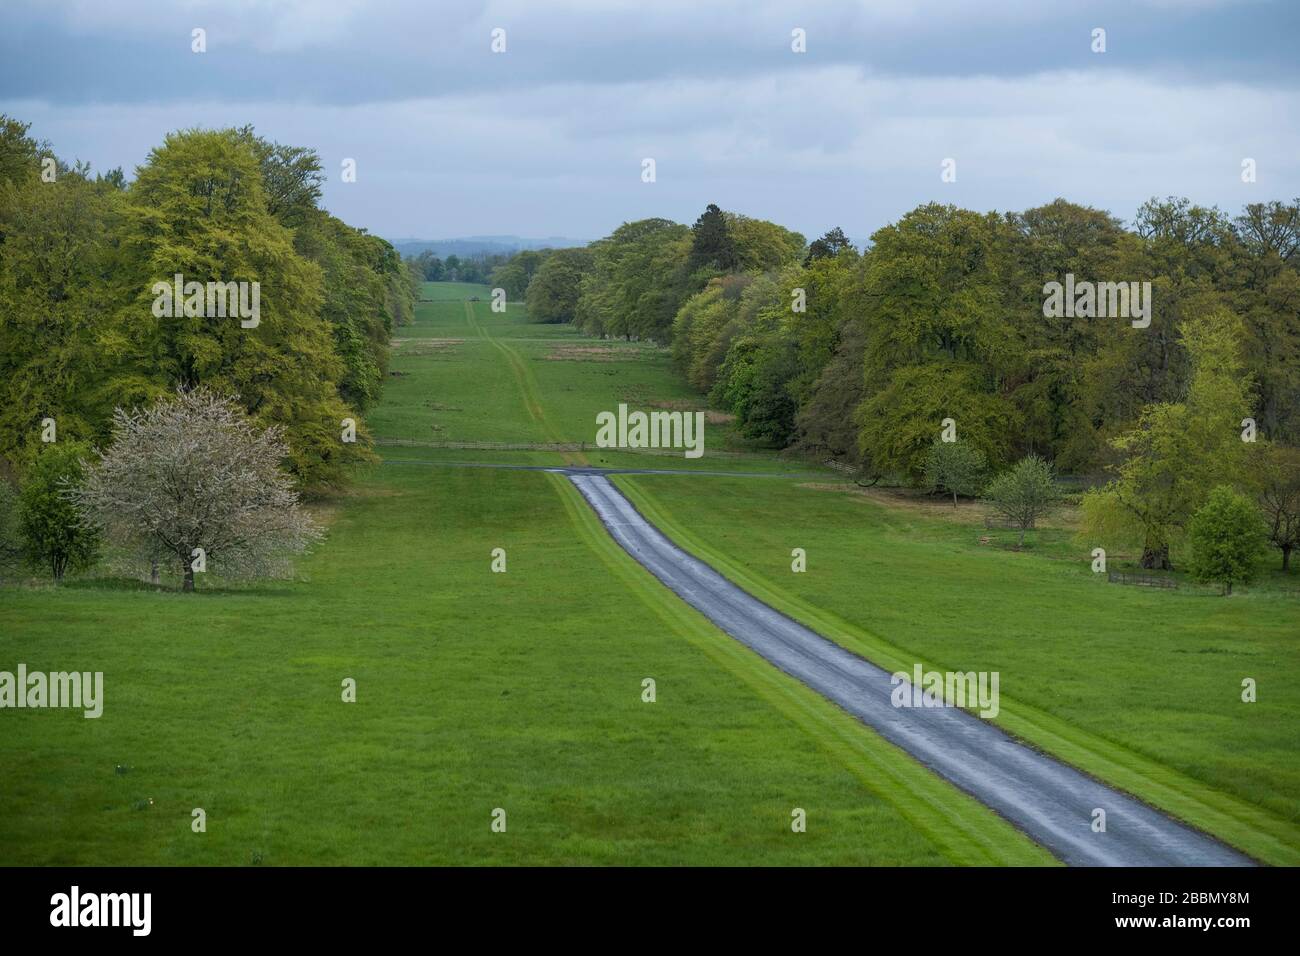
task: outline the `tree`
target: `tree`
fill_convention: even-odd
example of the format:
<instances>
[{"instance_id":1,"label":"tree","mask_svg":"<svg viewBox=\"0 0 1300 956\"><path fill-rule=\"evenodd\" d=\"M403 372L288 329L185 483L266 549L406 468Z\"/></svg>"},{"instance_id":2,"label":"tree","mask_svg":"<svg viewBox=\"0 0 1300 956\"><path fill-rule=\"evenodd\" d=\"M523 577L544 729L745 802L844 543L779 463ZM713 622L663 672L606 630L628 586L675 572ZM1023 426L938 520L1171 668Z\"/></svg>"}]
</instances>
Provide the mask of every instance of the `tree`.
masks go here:
<instances>
[{"instance_id":1,"label":"tree","mask_svg":"<svg viewBox=\"0 0 1300 956\"><path fill-rule=\"evenodd\" d=\"M865 474L875 477L879 474L869 456L863 455L858 439L859 430L854 421L854 411L863 400L865 385L862 374L866 336L857 318L848 318L840 327L835 353L813 384L808 400L801 406L796 420L799 448L819 458L828 457L856 467Z\"/></svg>"},{"instance_id":2,"label":"tree","mask_svg":"<svg viewBox=\"0 0 1300 956\"><path fill-rule=\"evenodd\" d=\"M1300 198L1289 204L1274 202L1249 204L1235 221L1233 230L1238 240L1232 248L1233 260L1225 278L1234 290L1234 309L1242 315L1247 327L1246 352L1249 366L1258 383L1259 399L1255 410L1261 431L1273 441L1284 440L1293 444L1300 441Z\"/></svg>"},{"instance_id":3,"label":"tree","mask_svg":"<svg viewBox=\"0 0 1300 956\"><path fill-rule=\"evenodd\" d=\"M685 301L675 316L672 334L672 352L674 360L686 376L688 382L699 391L707 393L714 387L721 367L737 335L748 328L753 316L750 310L742 310L742 300L755 279L743 274L710 279L705 288Z\"/></svg>"},{"instance_id":4,"label":"tree","mask_svg":"<svg viewBox=\"0 0 1300 956\"><path fill-rule=\"evenodd\" d=\"M35 181L39 173L41 156L49 153L49 144L36 141L27 135L30 125L0 112L0 184L11 182Z\"/></svg>"},{"instance_id":5,"label":"tree","mask_svg":"<svg viewBox=\"0 0 1300 956\"><path fill-rule=\"evenodd\" d=\"M84 479L84 464L81 458L89 451L86 445L69 440L45 444L33 463L24 473L21 489L19 521L22 541L30 564L34 567L47 567L56 581L61 581L68 570L81 570L93 565L99 554L99 536L96 530L85 522L74 498Z\"/></svg>"},{"instance_id":6,"label":"tree","mask_svg":"<svg viewBox=\"0 0 1300 956\"><path fill-rule=\"evenodd\" d=\"M994 510L1014 524L1019 530L1018 547L1022 545L1026 531L1061 499L1060 491L1054 480L1052 465L1036 455L1031 454L1006 471L997 476L984 491Z\"/></svg>"},{"instance_id":7,"label":"tree","mask_svg":"<svg viewBox=\"0 0 1300 956\"><path fill-rule=\"evenodd\" d=\"M847 249L852 250L852 244L841 228L837 226L830 230L821 237L811 243L803 264L807 266L817 259L826 258L834 258L843 250Z\"/></svg>"},{"instance_id":8,"label":"tree","mask_svg":"<svg viewBox=\"0 0 1300 956\"><path fill-rule=\"evenodd\" d=\"M1250 376L1244 373L1240 357L1241 321L1223 309L1213 309L1190 316L1183 324L1182 341L1187 350L1192 371L1185 402L1148 404L1134 428L1111 441L1112 447L1124 457L1115 469L1117 477L1103 488L1090 490L1084 497L1085 528L1096 536L1111 534L1141 537L1143 569L1171 569L1170 544L1214 485L1242 483L1245 479L1244 459L1246 444L1240 440L1240 422L1249 410ZM1124 515L1108 514L1116 509Z\"/></svg>"},{"instance_id":9,"label":"tree","mask_svg":"<svg viewBox=\"0 0 1300 956\"><path fill-rule=\"evenodd\" d=\"M904 472L918 478L938 420L950 416L960 423L962 440L975 444L994 464L1006 461L1020 432L1018 412L1006 397L1007 376L1021 363L1020 346L1009 316L1007 255L1009 231L998 217L928 203L872 235L874 245L864 259L852 306L864 312L866 397L858 412L861 449L882 472Z\"/></svg>"},{"instance_id":10,"label":"tree","mask_svg":"<svg viewBox=\"0 0 1300 956\"><path fill-rule=\"evenodd\" d=\"M1300 545L1300 450L1289 447L1273 445L1265 448L1257 479L1259 483L1259 505L1268 529L1269 543L1282 552L1282 571L1289 571L1291 552Z\"/></svg>"},{"instance_id":11,"label":"tree","mask_svg":"<svg viewBox=\"0 0 1300 956\"><path fill-rule=\"evenodd\" d=\"M859 427L859 448L881 474L902 474L914 482L922 479L936 429L942 419L952 417L958 424L960 440L978 449L994 464L1004 463L1010 450L1007 437L1014 429L1016 412L1003 397L988 392L985 387L985 371L971 364L937 362L904 366L893 373L886 386L865 400L855 412Z\"/></svg>"},{"instance_id":12,"label":"tree","mask_svg":"<svg viewBox=\"0 0 1300 956\"><path fill-rule=\"evenodd\" d=\"M1120 221L1105 212L1058 199L1049 204L1006 216L1011 233L1017 307L1010 313L1025 354L1012 377L1010 398L1024 416L1022 444L1050 457L1060 469L1090 468L1104 449L1103 428L1133 421L1141 407L1141 396L1114 379L1128 369L1134 332L1112 320L1084 320L1061 314L1043 315L1043 286L1071 274L1081 278L1139 275L1140 242L1124 230Z\"/></svg>"},{"instance_id":13,"label":"tree","mask_svg":"<svg viewBox=\"0 0 1300 956\"><path fill-rule=\"evenodd\" d=\"M761 272L777 269L787 265L797 265L805 247L805 239L803 235L769 221L728 212L724 216L734 258L734 263L730 271Z\"/></svg>"},{"instance_id":14,"label":"tree","mask_svg":"<svg viewBox=\"0 0 1300 956\"><path fill-rule=\"evenodd\" d=\"M724 272L732 271L738 266L738 258L736 246L729 232L727 217L717 205L710 203L691 228L692 239L689 257L689 267L692 272L702 268L709 268Z\"/></svg>"},{"instance_id":15,"label":"tree","mask_svg":"<svg viewBox=\"0 0 1300 956\"><path fill-rule=\"evenodd\" d=\"M349 322L337 332L360 360L353 381L339 356L335 330L326 316L326 283L322 267L295 250L295 233L270 214L262 184L263 160L245 135L235 130L189 130L171 134L152 152L132 185L123 247L128 251L130 293L120 304L120 334L131 341L139 374L151 380L151 393L135 401L119 400L113 404L128 408L168 394L174 389L202 386L238 397L247 411L266 424L284 424L291 452L290 469L304 486L316 488L340 483L349 465L372 457L362 431L357 442L340 442L340 421L358 415L338 394L341 381L363 396L376 380L370 362L377 356L350 339L370 332ZM246 328L241 321L207 315L153 317L154 284L180 273L186 282L256 282L261 293L258 324ZM353 273L342 261L330 287L335 294ZM330 298L330 311L349 307Z\"/></svg>"},{"instance_id":16,"label":"tree","mask_svg":"<svg viewBox=\"0 0 1300 956\"><path fill-rule=\"evenodd\" d=\"M958 495L975 496L983 486L988 463L985 454L973 445L965 441L945 442L936 438L927 455L924 472L925 486L932 492L943 491L952 495L954 508L956 508Z\"/></svg>"},{"instance_id":17,"label":"tree","mask_svg":"<svg viewBox=\"0 0 1300 956\"><path fill-rule=\"evenodd\" d=\"M529 317L532 322L549 323L568 322L574 320L582 279L592 267L592 254L588 248L556 249L541 262L528 284L525 298Z\"/></svg>"},{"instance_id":18,"label":"tree","mask_svg":"<svg viewBox=\"0 0 1300 956\"><path fill-rule=\"evenodd\" d=\"M670 340L673 319L690 292L686 266L690 254L692 235L688 227L663 219L646 219L621 225L614 233L592 245L593 263L582 279L578 303L575 308L575 323L586 332L601 336L646 339L667 344Z\"/></svg>"},{"instance_id":19,"label":"tree","mask_svg":"<svg viewBox=\"0 0 1300 956\"><path fill-rule=\"evenodd\" d=\"M25 190L6 189L0 200L0 404L0 454L16 461L40 451L40 430L32 425L46 416L56 419L60 437L99 440L115 402L143 398L141 378L123 363L114 311L136 291L121 282L125 272L115 246L124 202L122 195L69 174L51 183L38 183ZM138 314L131 321L140 326Z\"/></svg>"},{"instance_id":20,"label":"tree","mask_svg":"<svg viewBox=\"0 0 1300 956\"><path fill-rule=\"evenodd\" d=\"M738 431L746 438L779 448L788 444L793 433L797 404L788 386L797 371L797 355L793 338L781 325L783 304L779 287L770 276L763 276L744 287L740 294L735 324L741 328L730 341L711 393L712 399L736 415ZM724 301L728 280L724 279L722 285Z\"/></svg>"},{"instance_id":21,"label":"tree","mask_svg":"<svg viewBox=\"0 0 1300 956\"><path fill-rule=\"evenodd\" d=\"M238 138L250 146L260 163L263 192L267 210L283 224L294 229L317 209L325 178L318 154L312 149L275 143L257 136L252 125L246 125L237 131Z\"/></svg>"},{"instance_id":22,"label":"tree","mask_svg":"<svg viewBox=\"0 0 1300 956\"><path fill-rule=\"evenodd\" d=\"M378 399L387 371L393 327L412 320L415 291L396 251L386 241L351 227L319 209L307 211L294 233L295 250L322 268L324 298L320 315L332 326L334 348L344 367L337 385L339 395L354 409L364 410Z\"/></svg>"},{"instance_id":23,"label":"tree","mask_svg":"<svg viewBox=\"0 0 1300 956\"><path fill-rule=\"evenodd\" d=\"M1194 515L1188 528L1192 551L1190 569L1196 580L1221 582L1225 596L1231 594L1234 583L1249 583L1255 572L1257 555L1264 543L1265 536L1258 512L1250 499L1223 484L1213 489L1207 501Z\"/></svg>"},{"instance_id":24,"label":"tree","mask_svg":"<svg viewBox=\"0 0 1300 956\"><path fill-rule=\"evenodd\" d=\"M266 576L287 570L289 555L304 552L322 533L300 506L290 478L279 466L289 452L278 426L259 430L234 400L199 388L140 411L114 410L113 444L89 471L77 498L90 518L111 541L143 563L163 556L179 562L185 592L194 590L194 563L198 549L224 575L232 577Z\"/></svg>"}]
</instances>

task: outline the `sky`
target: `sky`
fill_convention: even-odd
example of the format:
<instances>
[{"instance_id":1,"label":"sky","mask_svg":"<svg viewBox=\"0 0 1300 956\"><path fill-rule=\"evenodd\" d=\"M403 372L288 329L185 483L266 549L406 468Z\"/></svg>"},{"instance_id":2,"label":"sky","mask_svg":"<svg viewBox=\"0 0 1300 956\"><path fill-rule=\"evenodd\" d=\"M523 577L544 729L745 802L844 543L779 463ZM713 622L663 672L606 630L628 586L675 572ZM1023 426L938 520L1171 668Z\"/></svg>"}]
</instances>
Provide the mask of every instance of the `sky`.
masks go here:
<instances>
[{"instance_id":1,"label":"sky","mask_svg":"<svg viewBox=\"0 0 1300 956\"><path fill-rule=\"evenodd\" d=\"M285 0L5 0L0 9L0 111L22 119L64 159L132 172L170 130L252 124L268 139L316 149L327 173L323 202L336 216L388 239L494 235L600 237L627 221L656 215L690 224L708 204L781 223L812 238L837 225L861 239L924 202L941 201L979 210L1021 210L1062 197L1129 217L1150 196L1182 195L1236 214L1244 203L1300 197L1298 0L882 0L801 2L757 0ZM205 30L206 52L193 52L193 30ZM1255 182L1242 182L1244 159L1254 159ZM356 182L342 180L346 159L356 161ZM504 30L505 52L493 52L493 30ZM792 50L795 29L804 31L806 53ZM655 181L642 181L646 158L655 160ZM941 179L947 159L955 160L955 182ZM1104 30L1105 52L1094 52L1096 29Z\"/></svg>"}]
</instances>

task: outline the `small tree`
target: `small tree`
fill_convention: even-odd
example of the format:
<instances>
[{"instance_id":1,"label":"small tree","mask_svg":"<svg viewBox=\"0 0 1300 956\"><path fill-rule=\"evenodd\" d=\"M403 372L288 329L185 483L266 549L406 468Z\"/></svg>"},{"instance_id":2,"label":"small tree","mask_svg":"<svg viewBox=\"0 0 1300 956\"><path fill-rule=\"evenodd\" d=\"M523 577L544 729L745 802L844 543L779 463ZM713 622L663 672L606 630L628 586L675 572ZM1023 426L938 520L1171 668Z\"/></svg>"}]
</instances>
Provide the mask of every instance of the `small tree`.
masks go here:
<instances>
[{"instance_id":1,"label":"small tree","mask_svg":"<svg viewBox=\"0 0 1300 956\"><path fill-rule=\"evenodd\" d=\"M987 463L984 453L974 446L964 442L946 442L936 439L926 456L924 472L926 487L932 492L942 491L952 495L954 509L957 505L957 495L976 496L983 486Z\"/></svg>"},{"instance_id":2,"label":"small tree","mask_svg":"<svg viewBox=\"0 0 1300 956\"><path fill-rule=\"evenodd\" d=\"M1208 500L1193 516L1189 526L1189 537L1192 550L1191 570L1196 580L1221 582L1225 594L1232 594L1233 583L1248 583L1253 578L1258 554L1265 542L1265 532L1253 502L1226 486L1217 486L1211 493Z\"/></svg>"},{"instance_id":3,"label":"small tree","mask_svg":"<svg viewBox=\"0 0 1300 956\"><path fill-rule=\"evenodd\" d=\"M1060 500L1061 494L1055 482L1051 464L1036 455L1031 454L992 480L985 493L995 511L1006 518L1019 529L1018 547L1022 545L1026 530L1031 526Z\"/></svg>"},{"instance_id":4,"label":"small tree","mask_svg":"<svg viewBox=\"0 0 1300 956\"><path fill-rule=\"evenodd\" d=\"M82 456L88 452L87 446L75 442L62 441L43 445L34 463L24 474L19 499L19 528L28 562L34 567L47 567L56 581L61 581L68 570L80 570L91 566L98 557L99 537L97 530L86 524L74 498L84 476Z\"/></svg>"},{"instance_id":5,"label":"small tree","mask_svg":"<svg viewBox=\"0 0 1300 956\"><path fill-rule=\"evenodd\" d=\"M289 453L279 426L258 430L234 400L199 389L141 411L114 411L113 443L97 465L90 467L80 499L88 514L112 541L144 563L161 555L180 562L185 592L194 590L193 560L197 548L225 575L233 577L265 576L288 570L288 555L302 552L321 536L319 530L300 506L290 478L279 466Z\"/></svg>"},{"instance_id":6,"label":"small tree","mask_svg":"<svg viewBox=\"0 0 1300 956\"><path fill-rule=\"evenodd\" d=\"M1258 476L1260 489L1259 504L1268 530L1269 542L1282 553L1282 571L1289 571L1291 554L1300 544L1300 449L1274 445L1265 450Z\"/></svg>"}]
</instances>

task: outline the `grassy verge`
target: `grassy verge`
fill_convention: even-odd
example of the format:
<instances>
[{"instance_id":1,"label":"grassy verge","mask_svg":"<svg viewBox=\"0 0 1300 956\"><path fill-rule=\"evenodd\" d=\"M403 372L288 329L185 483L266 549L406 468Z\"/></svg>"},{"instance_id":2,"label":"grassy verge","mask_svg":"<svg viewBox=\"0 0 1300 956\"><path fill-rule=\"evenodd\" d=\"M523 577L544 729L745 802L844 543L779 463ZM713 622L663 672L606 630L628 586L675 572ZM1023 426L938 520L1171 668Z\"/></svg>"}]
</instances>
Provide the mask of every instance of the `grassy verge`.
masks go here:
<instances>
[{"instance_id":1,"label":"grassy verge","mask_svg":"<svg viewBox=\"0 0 1300 956\"><path fill-rule=\"evenodd\" d=\"M1002 676L1002 711L997 721L1004 729L1269 863L1300 863L1300 828L1295 824L1300 775L1293 731L1298 711L1293 617L1281 596L1226 604L1213 597L1128 592L1097 581L1087 572L1027 554L1008 554L954 541L927 526L933 519L891 511L871 502L776 481L750 482L719 478L716 492L704 498L670 479L638 476L615 479L636 506L675 540L756 596L884 667L910 672L916 662L937 670L998 670ZM1271 701L1244 705L1239 695L1243 675L1271 688ZM808 573L790 573L791 548L807 549Z\"/></svg>"}]
</instances>

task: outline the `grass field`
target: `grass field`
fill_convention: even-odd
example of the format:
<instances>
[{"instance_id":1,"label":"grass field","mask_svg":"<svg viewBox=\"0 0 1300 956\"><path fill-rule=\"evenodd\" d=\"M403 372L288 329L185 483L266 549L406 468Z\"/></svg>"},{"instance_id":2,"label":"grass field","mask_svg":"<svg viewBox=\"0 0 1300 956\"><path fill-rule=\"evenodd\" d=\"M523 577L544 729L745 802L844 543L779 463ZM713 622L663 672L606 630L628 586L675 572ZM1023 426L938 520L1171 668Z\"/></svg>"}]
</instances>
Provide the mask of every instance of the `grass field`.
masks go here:
<instances>
[{"instance_id":1,"label":"grass field","mask_svg":"<svg viewBox=\"0 0 1300 956\"><path fill-rule=\"evenodd\" d=\"M104 671L104 717L89 721L71 710L0 713L0 864L435 864L439 863L1020 864L1051 862L1049 856L1001 820L715 629L669 594L616 547L564 479L543 473L407 465L378 465L343 498L321 507L330 535L290 581L181 594L115 579L73 579L61 587L0 587L0 669ZM545 357L546 338L582 344L569 329L526 326L521 313L491 314L485 289L435 287L400 340L426 343L458 338L453 348L397 349L386 399L367 419L379 437L426 437L433 423L473 440L583 436L597 411L633 388L672 399L687 397L662 357L649 351L611 379L607 363ZM495 457L435 449L384 449L394 457ZM490 574L490 551L506 548L509 572ZM191 809L207 811L207 833L191 832ZM807 833L790 831L795 807L807 811ZM357 703L341 702L343 679L357 681ZM492 811L506 809L507 832L491 832ZM642 680L656 680L657 702L642 702ZM509 457L558 463L560 456L533 451ZM683 477L701 491L727 479Z\"/></svg>"},{"instance_id":2,"label":"grass field","mask_svg":"<svg viewBox=\"0 0 1300 956\"><path fill-rule=\"evenodd\" d=\"M366 419L379 440L404 439L344 497L320 507L331 533L291 581L181 595L115 579L76 579L61 587L0 587L0 668L103 670L107 702L99 721L61 710L0 714L0 863L703 863L1018 864L1051 862L1043 850L828 703L714 629L623 554L566 480L552 474L443 466L448 462L587 463L765 473L798 472L800 477L633 476L616 480L648 517L748 590L887 668L1000 671L1003 728L1271 863L1300 863L1300 766L1293 733L1300 715L1300 601L1264 587L1226 600L1198 590L1155 592L1108 585L1093 573L1068 528L1039 530L1019 553L965 517L884 492L863 492L816 468L745 451L724 419L710 422L703 459L613 452L486 451L433 447L436 442L591 442L597 413L618 404L702 408L658 348L585 339L569 327L532 325L519 305L493 314L487 287L429 283L414 326L398 330L387 393ZM490 574L490 552L506 548L509 572ZM208 811L208 833L190 832L191 808ZM1257 680L1259 703L1240 702L1242 678ZM807 573L790 572L793 547L808 551ZM790 832L794 807L808 811L808 833ZM358 703L340 702L343 678L357 680ZM495 807L507 809L507 833L489 830ZM644 678L656 680L657 702L641 702Z\"/></svg>"},{"instance_id":3,"label":"grass field","mask_svg":"<svg viewBox=\"0 0 1300 956\"><path fill-rule=\"evenodd\" d=\"M642 343L608 342L581 337L571 326L529 323L522 305L510 304L505 313L492 313L488 288L447 283L429 283L425 286L460 285L464 296L479 296L478 302L439 298L420 305L418 325L399 330L384 401L366 417L372 429L381 438L421 442L595 442L597 412L616 410L620 401L647 410L678 407L702 410L706 407L672 367L667 350ZM808 470L800 464L745 452L727 421L705 421L705 457L689 460L680 452L653 454L593 450L586 456L591 464L775 472ZM398 449L385 452L394 458L467 458L463 450ZM554 454L528 457L513 453L501 460L555 463ZM438 288L428 298L450 294Z\"/></svg>"},{"instance_id":4,"label":"grass field","mask_svg":"<svg viewBox=\"0 0 1300 956\"><path fill-rule=\"evenodd\" d=\"M1001 727L1269 862L1300 863L1300 762L1295 740L1300 717L1300 601L1266 587L1226 600L1209 591L1157 591L1111 585L1091 571L1088 550L1070 545L1069 533L1045 530L1039 552L1014 552L978 543L984 528L931 516L947 510L890 507L888 495L866 496L852 485L717 478L707 498L677 479L657 476L626 476L615 479L648 518L756 595L883 666L910 672L917 661L937 671L998 671L1001 676ZM1242 680L1250 676L1260 689L1257 703L1242 703ZM807 551L807 572L791 572L791 549Z\"/></svg>"}]
</instances>

